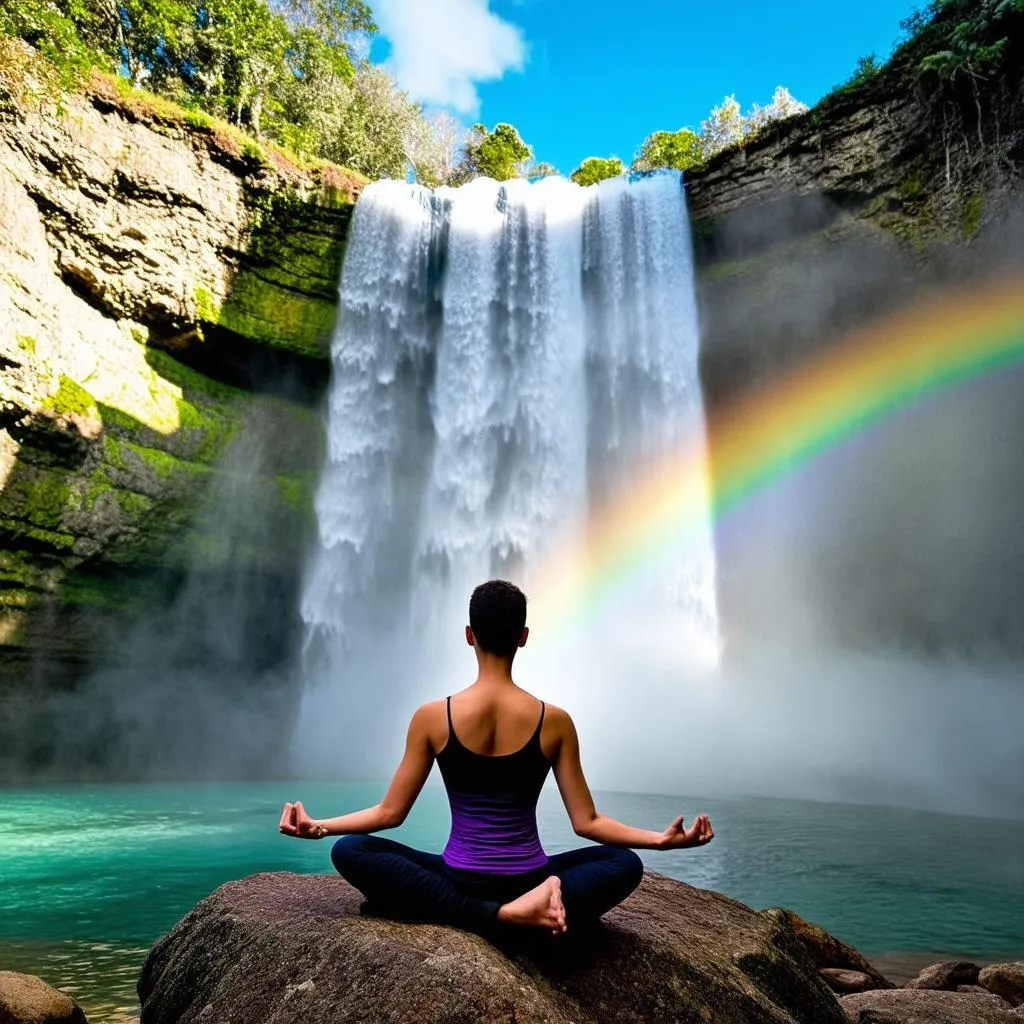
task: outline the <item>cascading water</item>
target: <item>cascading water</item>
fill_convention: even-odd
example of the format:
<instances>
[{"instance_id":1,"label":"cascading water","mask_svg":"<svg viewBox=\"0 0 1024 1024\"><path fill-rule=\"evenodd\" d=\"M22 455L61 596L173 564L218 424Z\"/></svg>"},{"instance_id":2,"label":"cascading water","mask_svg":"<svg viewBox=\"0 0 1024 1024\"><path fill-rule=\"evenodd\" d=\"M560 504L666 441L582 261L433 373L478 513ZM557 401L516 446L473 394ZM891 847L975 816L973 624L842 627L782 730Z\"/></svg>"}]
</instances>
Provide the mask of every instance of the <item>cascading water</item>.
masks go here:
<instances>
[{"instance_id":1,"label":"cascading water","mask_svg":"<svg viewBox=\"0 0 1024 1024\"><path fill-rule=\"evenodd\" d=\"M320 544L311 566L301 611L307 627L306 688L298 735L299 766L314 773L373 763L378 709L386 705L399 715L421 699L449 692L473 665L453 662L470 589L479 581L498 574L528 583L567 534L585 531L589 510L618 496L646 466L682 447L703 446L704 421L697 366L698 336L686 202L678 176L664 175L627 183L623 178L585 189L555 177L533 184L479 179L459 189L430 190L397 181L376 182L364 191L354 214L341 283L341 316L332 347L334 374L330 398L327 460L317 498ZM659 602L669 608L677 642L718 646L711 527L705 522L670 559L658 578ZM392 715L379 735L396 732Z\"/></svg>"}]
</instances>

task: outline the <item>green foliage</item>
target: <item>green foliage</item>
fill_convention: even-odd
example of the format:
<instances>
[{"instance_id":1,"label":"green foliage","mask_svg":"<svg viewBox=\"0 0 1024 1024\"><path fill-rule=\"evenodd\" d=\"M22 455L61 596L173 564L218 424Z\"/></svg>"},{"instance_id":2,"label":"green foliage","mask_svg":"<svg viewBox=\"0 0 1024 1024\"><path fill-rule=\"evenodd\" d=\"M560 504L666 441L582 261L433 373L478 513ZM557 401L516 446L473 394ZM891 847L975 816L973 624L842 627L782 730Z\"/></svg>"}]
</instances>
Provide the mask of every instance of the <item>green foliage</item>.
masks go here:
<instances>
[{"instance_id":1,"label":"green foliage","mask_svg":"<svg viewBox=\"0 0 1024 1024\"><path fill-rule=\"evenodd\" d=\"M605 159L594 157L588 157L570 175L571 180L582 186L587 186L595 184L603 180L623 175L626 169L621 160L616 157Z\"/></svg>"},{"instance_id":2,"label":"green foliage","mask_svg":"<svg viewBox=\"0 0 1024 1024\"><path fill-rule=\"evenodd\" d=\"M908 38L897 51L897 56L910 56L920 73L935 72L940 78L951 79L960 72L981 75L997 67L1003 58L1009 42L1012 20L1024 14L1024 0L932 0L925 8L916 12L902 24Z\"/></svg>"},{"instance_id":3,"label":"green foliage","mask_svg":"<svg viewBox=\"0 0 1024 1024\"><path fill-rule=\"evenodd\" d=\"M855 90L873 79L888 66L908 68L920 75L932 74L943 80L951 80L961 73L982 78L997 70L1006 57L1011 38L1021 32L1021 21L1024 16L1024 0L930 0L927 4L902 22L904 37L888 64L879 63L874 55L859 60L857 68L849 80L829 95Z\"/></svg>"},{"instance_id":4,"label":"green foliage","mask_svg":"<svg viewBox=\"0 0 1024 1024\"><path fill-rule=\"evenodd\" d=\"M0 36L24 39L51 63L56 75L55 88L66 89L76 86L92 66L106 61L104 55L89 45L80 33L74 17L61 5L40 2L40 0L0 0ZM25 54L5 47L0 54L0 75L8 87L18 89L28 80L38 81L35 67L30 70Z\"/></svg>"},{"instance_id":5,"label":"green foliage","mask_svg":"<svg viewBox=\"0 0 1024 1024\"><path fill-rule=\"evenodd\" d=\"M229 148L260 164L268 159L264 139L296 154L297 161L328 160L343 162L371 177L405 176L408 166L435 185L449 179L458 142L450 123L426 118L384 69L370 64L364 56L376 27L371 10L362 0L0 0L0 35L23 39L55 63L61 74L60 90L77 85L92 66L120 72L118 91L134 108L227 139ZM34 83L40 76L8 66L7 49L0 45L0 91L14 92L18 79ZM246 133L251 141L225 133L225 123Z\"/></svg>"},{"instance_id":6,"label":"green foliage","mask_svg":"<svg viewBox=\"0 0 1024 1024\"><path fill-rule=\"evenodd\" d=\"M634 171L651 171L661 169L674 169L682 171L701 165L704 158L701 140L693 131L684 128L674 132L658 131L648 136L644 141L632 165Z\"/></svg>"},{"instance_id":7,"label":"green foliage","mask_svg":"<svg viewBox=\"0 0 1024 1024\"><path fill-rule=\"evenodd\" d=\"M489 177L497 181L503 181L525 176L532 156L532 150L521 138L514 126L499 122L491 133L483 124L475 124L465 144L463 161L458 176L463 180L479 176Z\"/></svg>"},{"instance_id":8,"label":"green foliage","mask_svg":"<svg viewBox=\"0 0 1024 1024\"><path fill-rule=\"evenodd\" d=\"M859 85L868 81L876 77L883 67L882 63L878 60L876 54L872 53L868 55L858 58L857 64L854 72L850 79L848 84L855 85Z\"/></svg>"}]
</instances>

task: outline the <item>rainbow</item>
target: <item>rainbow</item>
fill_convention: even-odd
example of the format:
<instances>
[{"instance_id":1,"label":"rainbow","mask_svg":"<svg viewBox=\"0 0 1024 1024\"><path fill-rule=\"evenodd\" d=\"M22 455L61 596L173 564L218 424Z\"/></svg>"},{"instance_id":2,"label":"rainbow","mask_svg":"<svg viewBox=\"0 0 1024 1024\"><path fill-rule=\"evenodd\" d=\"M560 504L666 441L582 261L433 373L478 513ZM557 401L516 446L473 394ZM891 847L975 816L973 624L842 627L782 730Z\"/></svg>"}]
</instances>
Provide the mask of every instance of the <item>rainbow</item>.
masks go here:
<instances>
[{"instance_id":1,"label":"rainbow","mask_svg":"<svg viewBox=\"0 0 1024 1024\"><path fill-rule=\"evenodd\" d=\"M597 609L629 581L663 558L664 552L710 518L715 522L795 469L890 416L934 394L1024 363L1024 278L1017 274L943 294L888 316L848 336L786 376L716 412L709 419L710 452L697 443L643 472L615 501L592 514L584 535L560 545L563 553L530 582L532 622L542 621L546 628Z\"/></svg>"}]
</instances>

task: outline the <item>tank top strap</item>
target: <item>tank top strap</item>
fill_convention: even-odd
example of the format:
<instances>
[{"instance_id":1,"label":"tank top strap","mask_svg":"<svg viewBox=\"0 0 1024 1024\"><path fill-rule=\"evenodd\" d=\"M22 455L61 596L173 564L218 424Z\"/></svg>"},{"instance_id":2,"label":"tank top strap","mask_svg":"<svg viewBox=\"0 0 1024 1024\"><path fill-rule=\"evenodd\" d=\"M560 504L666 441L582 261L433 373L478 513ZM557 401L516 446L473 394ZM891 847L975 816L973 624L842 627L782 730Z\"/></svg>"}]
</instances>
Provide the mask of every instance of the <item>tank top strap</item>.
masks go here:
<instances>
[{"instance_id":1,"label":"tank top strap","mask_svg":"<svg viewBox=\"0 0 1024 1024\"><path fill-rule=\"evenodd\" d=\"M546 707L545 702L541 701L541 708L540 717L534 733L531 739L531 743L535 741L539 742L541 736L544 720Z\"/></svg>"}]
</instances>

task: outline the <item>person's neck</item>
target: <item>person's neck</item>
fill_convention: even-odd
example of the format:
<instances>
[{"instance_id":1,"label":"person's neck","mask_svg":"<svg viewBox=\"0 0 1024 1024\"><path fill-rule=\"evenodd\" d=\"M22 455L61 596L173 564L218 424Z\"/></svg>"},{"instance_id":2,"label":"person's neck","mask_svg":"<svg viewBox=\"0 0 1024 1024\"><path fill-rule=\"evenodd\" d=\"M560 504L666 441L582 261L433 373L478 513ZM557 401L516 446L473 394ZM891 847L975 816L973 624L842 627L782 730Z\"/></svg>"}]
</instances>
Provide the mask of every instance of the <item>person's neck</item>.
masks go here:
<instances>
[{"instance_id":1,"label":"person's neck","mask_svg":"<svg viewBox=\"0 0 1024 1024\"><path fill-rule=\"evenodd\" d=\"M512 659L494 655L477 650L478 672L476 683L483 686L515 686L512 676Z\"/></svg>"}]
</instances>

